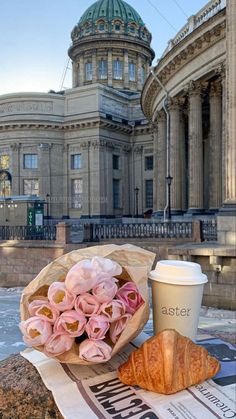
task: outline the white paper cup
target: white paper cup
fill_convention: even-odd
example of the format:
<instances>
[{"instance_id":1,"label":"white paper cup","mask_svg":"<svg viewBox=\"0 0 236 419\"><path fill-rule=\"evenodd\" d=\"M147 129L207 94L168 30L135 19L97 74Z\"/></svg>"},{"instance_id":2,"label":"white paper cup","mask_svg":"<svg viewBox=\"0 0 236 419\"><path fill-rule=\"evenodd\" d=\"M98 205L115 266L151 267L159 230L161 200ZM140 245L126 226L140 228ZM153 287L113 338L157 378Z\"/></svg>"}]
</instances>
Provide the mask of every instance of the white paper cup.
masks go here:
<instances>
[{"instance_id":1,"label":"white paper cup","mask_svg":"<svg viewBox=\"0 0 236 419\"><path fill-rule=\"evenodd\" d=\"M152 291L153 313L154 330L155 334L165 329L174 329L183 335L195 340L196 336L203 293L204 284L208 281L206 275L203 274L200 265L196 263L172 260L164 260L158 262L154 271L151 271L149 276L152 281Z\"/></svg>"}]
</instances>

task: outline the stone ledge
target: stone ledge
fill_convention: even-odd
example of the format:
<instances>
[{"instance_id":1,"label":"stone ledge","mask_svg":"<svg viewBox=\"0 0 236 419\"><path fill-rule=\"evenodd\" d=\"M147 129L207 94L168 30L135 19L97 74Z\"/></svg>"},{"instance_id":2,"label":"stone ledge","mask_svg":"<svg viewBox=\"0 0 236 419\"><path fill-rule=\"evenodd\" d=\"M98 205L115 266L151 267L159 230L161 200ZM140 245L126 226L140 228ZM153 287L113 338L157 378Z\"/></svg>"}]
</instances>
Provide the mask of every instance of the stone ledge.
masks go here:
<instances>
[{"instance_id":1,"label":"stone ledge","mask_svg":"<svg viewBox=\"0 0 236 419\"><path fill-rule=\"evenodd\" d=\"M0 363L1 380L0 387L0 415L1 419L7 419L11 418L18 419L63 419L55 403L51 392L44 385L39 374L33 365L19 355L14 355L5 360Z\"/></svg>"}]
</instances>

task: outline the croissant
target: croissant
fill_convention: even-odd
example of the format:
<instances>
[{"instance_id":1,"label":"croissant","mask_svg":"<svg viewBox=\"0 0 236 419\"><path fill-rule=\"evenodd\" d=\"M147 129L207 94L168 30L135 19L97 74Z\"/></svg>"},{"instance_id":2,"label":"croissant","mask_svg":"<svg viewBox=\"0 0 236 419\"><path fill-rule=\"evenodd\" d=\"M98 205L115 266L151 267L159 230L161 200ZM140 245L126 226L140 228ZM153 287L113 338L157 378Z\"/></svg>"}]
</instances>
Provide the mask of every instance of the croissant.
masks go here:
<instances>
[{"instance_id":1,"label":"croissant","mask_svg":"<svg viewBox=\"0 0 236 419\"><path fill-rule=\"evenodd\" d=\"M172 394L191 386L197 384L214 376L220 369L220 364L214 357L210 356L206 349L193 343L189 338L181 335L176 330L165 330L144 342L140 348L131 353L127 361L118 368L118 376L121 382L127 385L137 385L148 390L164 394Z\"/></svg>"}]
</instances>

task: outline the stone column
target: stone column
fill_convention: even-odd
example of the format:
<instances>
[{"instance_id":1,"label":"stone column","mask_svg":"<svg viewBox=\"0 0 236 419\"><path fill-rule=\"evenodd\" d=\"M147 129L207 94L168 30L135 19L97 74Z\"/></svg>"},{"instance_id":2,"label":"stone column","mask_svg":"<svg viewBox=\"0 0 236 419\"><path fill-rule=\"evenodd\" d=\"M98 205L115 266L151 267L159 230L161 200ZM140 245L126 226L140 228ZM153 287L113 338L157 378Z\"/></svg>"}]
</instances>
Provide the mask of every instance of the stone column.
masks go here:
<instances>
[{"instance_id":1,"label":"stone column","mask_svg":"<svg viewBox=\"0 0 236 419\"><path fill-rule=\"evenodd\" d=\"M181 130L180 119L181 115L180 108L181 104L183 107L183 100L177 97L169 99L170 125L170 175L172 176L171 191L171 209L172 213L176 215L182 213L182 172L181 147L181 143L183 139L181 137Z\"/></svg>"},{"instance_id":2,"label":"stone column","mask_svg":"<svg viewBox=\"0 0 236 419\"><path fill-rule=\"evenodd\" d=\"M224 169L225 197L218 219L218 241L223 244L236 245L236 172L235 168L236 156L236 24L236 0L227 0L226 7L226 80L227 101L226 102L226 140L224 144L224 149L223 153L224 159Z\"/></svg>"},{"instance_id":3,"label":"stone column","mask_svg":"<svg viewBox=\"0 0 236 419\"><path fill-rule=\"evenodd\" d=\"M182 210L185 212L187 209L187 179L188 173L187 175L186 156L185 133L185 116L183 112L182 112L180 116L180 150L181 170L181 180L182 206Z\"/></svg>"},{"instance_id":4,"label":"stone column","mask_svg":"<svg viewBox=\"0 0 236 419\"><path fill-rule=\"evenodd\" d=\"M84 84L84 70L85 72L84 65L84 57L82 54L79 59L79 86L83 86Z\"/></svg>"},{"instance_id":5,"label":"stone column","mask_svg":"<svg viewBox=\"0 0 236 419\"><path fill-rule=\"evenodd\" d=\"M221 145L222 127L222 116L221 83L219 79L211 84L210 91L210 148L209 163L210 167L209 174L209 208L212 212L216 212L220 208L222 201L222 182L221 169L222 149Z\"/></svg>"},{"instance_id":6,"label":"stone column","mask_svg":"<svg viewBox=\"0 0 236 419\"><path fill-rule=\"evenodd\" d=\"M63 186L62 190L63 190L62 196L63 210L63 215L64 219L69 217L70 205L70 195L69 172L69 145L65 144L63 148Z\"/></svg>"},{"instance_id":7,"label":"stone column","mask_svg":"<svg viewBox=\"0 0 236 419\"><path fill-rule=\"evenodd\" d=\"M141 55L138 55L138 65L137 63L138 67L137 72L138 76L137 85L138 91L142 91L142 87L143 87L141 82L141 78L142 64L142 60Z\"/></svg>"},{"instance_id":8,"label":"stone column","mask_svg":"<svg viewBox=\"0 0 236 419\"><path fill-rule=\"evenodd\" d=\"M219 75L221 80L222 92L222 151L222 160L221 164L222 180L222 200L221 205L224 201L226 196L225 188L226 190L225 180L226 176L225 175L225 163L224 165L225 159L225 154L226 134L226 118L227 120L226 111L226 70L225 65L221 65L219 71Z\"/></svg>"},{"instance_id":9,"label":"stone column","mask_svg":"<svg viewBox=\"0 0 236 419\"><path fill-rule=\"evenodd\" d=\"M11 149L12 171L12 180L11 191L11 195L19 195L21 194L20 181L21 181L20 176L20 152L21 144L18 144L16 143L11 145Z\"/></svg>"},{"instance_id":10,"label":"stone column","mask_svg":"<svg viewBox=\"0 0 236 419\"><path fill-rule=\"evenodd\" d=\"M76 88L78 85L78 64L77 62L73 62L72 67L72 82L73 88Z\"/></svg>"},{"instance_id":11,"label":"stone column","mask_svg":"<svg viewBox=\"0 0 236 419\"><path fill-rule=\"evenodd\" d=\"M50 157L50 151L51 145L46 143L41 143L38 148L39 152L39 169L40 175L39 190L39 194L40 196L45 198L48 193L51 197L51 175L50 170L51 166Z\"/></svg>"},{"instance_id":12,"label":"stone column","mask_svg":"<svg viewBox=\"0 0 236 419\"><path fill-rule=\"evenodd\" d=\"M92 82L95 83L97 82L97 55L96 50L93 50L92 55Z\"/></svg>"},{"instance_id":13,"label":"stone column","mask_svg":"<svg viewBox=\"0 0 236 419\"><path fill-rule=\"evenodd\" d=\"M188 153L189 155L188 160L189 164L188 189L188 213L203 213L203 149L202 126L202 83L191 81L189 87L189 136Z\"/></svg>"},{"instance_id":14,"label":"stone column","mask_svg":"<svg viewBox=\"0 0 236 419\"><path fill-rule=\"evenodd\" d=\"M166 202L166 183L165 179L166 175L166 133L167 135L166 126L166 115L163 109L157 115L158 130L157 139L157 143L154 148L156 152L154 154L154 167L156 167L155 171L154 180L154 186L155 190L154 194L156 194L156 208L153 208L162 216L164 210Z\"/></svg>"},{"instance_id":15,"label":"stone column","mask_svg":"<svg viewBox=\"0 0 236 419\"><path fill-rule=\"evenodd\" d=\"M112 49L109 49L108 52L108 86L112 87L113 85L113 62Z\"/></svg>"},{"instance_id":16,"label":"stone column","mask_svg":"<svg viewBox=\"0 0 236 419\"><path fill-rule=\"evenodd\" d=\"M128 89L129 87L129 58L128 51L126 50L124 50L124 88Z\"/></svg>"}]
</instances>

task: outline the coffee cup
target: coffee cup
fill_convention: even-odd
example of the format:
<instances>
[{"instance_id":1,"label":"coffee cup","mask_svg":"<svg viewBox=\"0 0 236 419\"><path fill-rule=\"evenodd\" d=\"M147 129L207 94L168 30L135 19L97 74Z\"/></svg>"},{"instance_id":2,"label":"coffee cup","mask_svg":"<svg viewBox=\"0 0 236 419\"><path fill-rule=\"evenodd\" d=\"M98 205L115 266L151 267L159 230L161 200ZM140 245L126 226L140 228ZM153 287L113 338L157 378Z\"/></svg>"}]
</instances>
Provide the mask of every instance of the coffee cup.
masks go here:
<instances>
[{"instance_id":1,"label":"coffee cup","mask_svg":"<svg viewBox=\"0 0 236 419\"><path fill-rule=\"evenodd\" d=\"M152 291L153 313L154 330L155 334L165 329L175 329L181 334L195 340L198 325L204 285L208 281L206 275L202 273L201 266L197 263L173 260L162 260L157 263L155 270L151 271L149 276L152 281Z\"/></svg>"}]
</instances>

